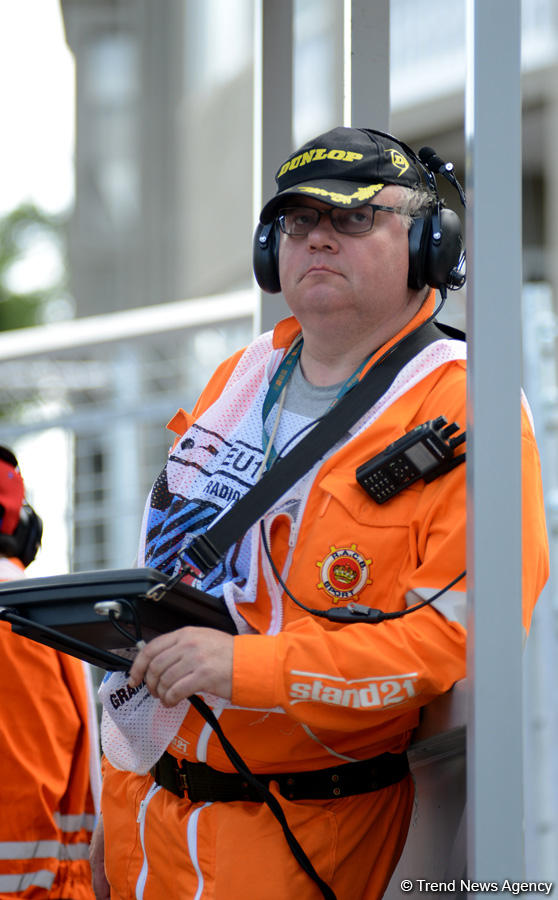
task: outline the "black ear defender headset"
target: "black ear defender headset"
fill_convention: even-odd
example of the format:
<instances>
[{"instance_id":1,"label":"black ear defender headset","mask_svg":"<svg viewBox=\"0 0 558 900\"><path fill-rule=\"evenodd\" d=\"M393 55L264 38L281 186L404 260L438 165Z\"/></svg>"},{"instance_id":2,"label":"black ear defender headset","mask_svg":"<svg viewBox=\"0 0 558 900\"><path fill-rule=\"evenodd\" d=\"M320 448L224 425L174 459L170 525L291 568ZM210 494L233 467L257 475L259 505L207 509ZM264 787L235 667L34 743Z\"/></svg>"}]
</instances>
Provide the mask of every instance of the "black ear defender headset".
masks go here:
<instances>
[{"instance_id":1,"label":"black ear defender headset","mask_svg":"<svg viewBox=\"0 0 558 900\"><path fill-rule=\"evenodd\" d=\"M396 143L415 164L434 197L432 206L413 217L409 233L409 262L408 285L411 289L420 290L427 285L438 289L444 297L447 290L458 290L465 282L465 261L461 221L454 211L443 206L437 190L436 174L446 178L458 191L462 205L465 206L465 195L454 173L453 163L444 163L431 147L423 147L418 155L405 143L387 133L370 129L362 129L365 133L387 139ZM280 232L276 218L273 222L265 224L259 223L256 229L253 242L253 268L257 283L264 292L277 293L281 290L278 263L279 240Z\"/></svg>"},{"instance_id":2,"label":"black ear defender headset","mask_svg":"<svg viewBox=\"0 0 558 900\"><path fill-rule=\"evenodd\" d=\"M41 544L43 529L43 522L28 502L24 500L21 509L18 523L13 533L9 534L0 533L0 554L19 559L25 568L34 560ZM7 447L0 446L0 459L12 466L15 471L18 467L17 459ZM4 515L4 510L0 500L0 518Z\"/></svg>"}]
</instances>

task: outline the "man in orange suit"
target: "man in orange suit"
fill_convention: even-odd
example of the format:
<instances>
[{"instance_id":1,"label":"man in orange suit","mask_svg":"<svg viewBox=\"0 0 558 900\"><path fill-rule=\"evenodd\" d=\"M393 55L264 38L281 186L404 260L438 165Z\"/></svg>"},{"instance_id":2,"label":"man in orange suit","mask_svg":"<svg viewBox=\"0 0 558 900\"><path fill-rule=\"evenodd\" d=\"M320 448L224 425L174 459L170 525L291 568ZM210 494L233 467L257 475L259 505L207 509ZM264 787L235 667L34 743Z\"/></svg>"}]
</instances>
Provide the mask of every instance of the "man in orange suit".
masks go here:
<instances>
[{"instance_id":1,"label":"man in orange suit","mask_svg":"<svg viewBox=\"0 0 558 900\"><path fill-rule=\"evenodd\" d=\"M465 676L465 465L439 466L430 478L413 477L431 456L427 443L378 471L373 464L395 441L434 431L441 418L462 433L466 423L466 343L441 330L409 360L361 418L221 556L195 573L197 586L223 599L237 624L238 635L192 626L159 636L139 652L131 668L128 699L116 709L105 706L103 811L105 838L99 825L93 857L99 897L108 896L105 872L114 898L156 900L162 897L268 900L327 898L377 900L382 896L404 845L414 798L405 752L422 707ZM345 397L371 372L371 390L379 360L435 319L435 287L442 294L461 283L458 216L441 206L434 179L411 150L392 137L369 129L337 128L310 141L286 159L276 174L277 192L263 207L255 240L254 268L260 287L273 294L281 289L293 315L218 367L191 414L180 410L170 425L177 437L148 501L140 545L140 564L178 575L183 560L201 561L192 549L216 517L230 508L330 410L333 420ZM524 628L547 576L548 560L539 463L527 405L523 405ZM275 801L263 803L261 793L236 770L218 736L187 698L202 693L222 731ZM150 742L166 712L168 728L154 757ZM371 465L378 479L368 490L356 474ZM125 711L138 708L133 727L126 733ZM278 817L290 828L286 842ZM230 215L225 201L218 215Z\"/></svg>"},{"instance_id":2,"label":"man in orange suit","mask_svg":"<svg viewBox=\"0 0 558 900\"><path fill-rule=\"evenodd\" d=\"M0 716L0 757L3 761L0 788L0 897L39 900L94 900L89 860L89 844L96 818L91 785L90 762L95 763L95 748L90 748L89 704L85 672L81 661L11 632L10 624L0 621L0 649L4 687ZM42 521L24 500L24 483L15 457L9 448L0 447L0 581L23 579L25 570L41 545Z\"/></svg>"}]
</instances>

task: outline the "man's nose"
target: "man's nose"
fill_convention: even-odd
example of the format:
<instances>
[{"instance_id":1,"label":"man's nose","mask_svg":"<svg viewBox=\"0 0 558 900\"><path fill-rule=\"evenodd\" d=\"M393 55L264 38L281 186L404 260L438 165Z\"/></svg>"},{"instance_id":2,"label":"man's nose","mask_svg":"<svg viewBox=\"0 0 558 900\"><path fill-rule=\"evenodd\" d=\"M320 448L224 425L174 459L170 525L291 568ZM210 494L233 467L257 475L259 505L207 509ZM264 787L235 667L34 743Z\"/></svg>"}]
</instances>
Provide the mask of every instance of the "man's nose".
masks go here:
<instances>
[{"instance_id":1,"label":"man's nose","mask_svg":"<svg viewBox=\"0 0 558 900\"><path fill-rule=\"evenodd\" d=\"M322 211L319 219L315 226L310 231L307 236L307 240L309 247L319 247L330 246L333 248L338 246L337 233L334 228L331 219L329 210Z\"/></svg>"}]
</instances>

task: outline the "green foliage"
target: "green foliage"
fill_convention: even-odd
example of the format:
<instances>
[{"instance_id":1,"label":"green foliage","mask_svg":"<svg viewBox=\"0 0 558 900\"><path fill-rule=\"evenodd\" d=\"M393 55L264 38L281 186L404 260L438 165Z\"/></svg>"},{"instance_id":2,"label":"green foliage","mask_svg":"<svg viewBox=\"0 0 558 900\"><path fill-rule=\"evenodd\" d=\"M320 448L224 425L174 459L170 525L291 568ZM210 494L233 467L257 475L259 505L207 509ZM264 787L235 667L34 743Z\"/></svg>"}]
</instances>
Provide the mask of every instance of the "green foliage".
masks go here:
<instances>
[{"instance_id":1,"label":"green foliage","mask_svg":"<svg viewBox=\"0 0 558 900\"><path fill-rule=\"evenodd\" d=\"M0 219L0 331L42 324L44 311L49 301L58 297L66 290L66 278L64 274L55 284L51 282L34 290L20 293L9 287L9 278L12 268L29 254L35 241L45 238L58 247L62 259L63 258L64 222L62 217L49 214L29 203L21 205Z\"/></svg>"}]
</instances>

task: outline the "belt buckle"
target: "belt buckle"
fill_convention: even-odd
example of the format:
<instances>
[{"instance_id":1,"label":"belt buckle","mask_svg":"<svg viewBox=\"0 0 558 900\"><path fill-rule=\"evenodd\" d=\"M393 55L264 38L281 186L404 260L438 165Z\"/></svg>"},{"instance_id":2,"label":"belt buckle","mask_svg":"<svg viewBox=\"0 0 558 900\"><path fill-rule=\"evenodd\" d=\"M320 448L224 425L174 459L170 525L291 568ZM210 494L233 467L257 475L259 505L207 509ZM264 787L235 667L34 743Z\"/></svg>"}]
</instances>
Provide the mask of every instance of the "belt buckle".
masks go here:
<instances>
[{"instance_id":1,"label":"belt buckle","mask_svg":"<svg viewBox=\"0 0 558 900\"><path fill-rule=\"evenodd\" d=\"M190 796L190 786L188 780L188 773L187 771L188 763L186 759L181 759L179 763L177 759L177 767L175 771L178 794L183 799L185 792Z\"/></svg>"}]
</instances>

